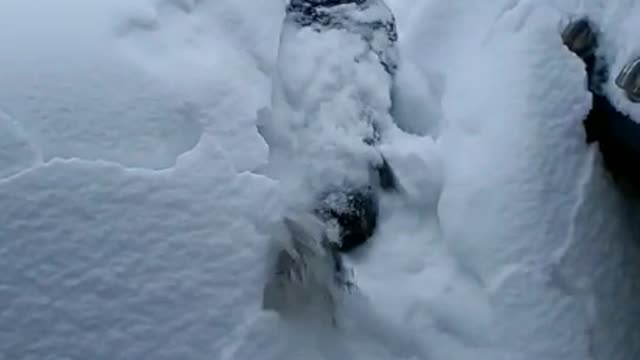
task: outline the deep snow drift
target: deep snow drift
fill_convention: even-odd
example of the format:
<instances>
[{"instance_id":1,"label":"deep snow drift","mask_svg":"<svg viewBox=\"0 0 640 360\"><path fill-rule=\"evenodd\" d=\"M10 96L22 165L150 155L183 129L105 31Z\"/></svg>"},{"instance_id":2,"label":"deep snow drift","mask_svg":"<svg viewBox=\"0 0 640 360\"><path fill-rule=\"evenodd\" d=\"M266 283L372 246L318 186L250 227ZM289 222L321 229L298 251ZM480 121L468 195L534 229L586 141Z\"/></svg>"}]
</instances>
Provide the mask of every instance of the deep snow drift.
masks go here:
<instances>
[{"instance_id":1,"label":"deep snow drift","mask_svg":"<svg viewBox=\"0 0 640 360\"><path fill-rule=\"evenodd\" d=\"M636 38L640 6L631 0L593 1L388 1L397 18L401 48L392 112L398 125L414 135L393 136L381 146L407 193L383 197L380 227L370 246L347 258L359 288L339 306L340 326L335 329L311 322L286 321L260 307L269 251L268 229L279 220L290 199L302 196L268 175L268 146L257 130L258 119L270 113L272 80L284 13L284 1L152 0L93 2L75 0L33 8L27 1L9 0L0 6L0 250L0 359L377 359L632 360L640 357L640 273L637 210L617 193L604 172L597 152L584 144L581 121L590 106L581 62L561 45L559 30L570 15L589 13L606 31L605 44L615 70L640 49ZM610 87L619 106L630 113L640 112Z\"/></svg>"}]
</instances>

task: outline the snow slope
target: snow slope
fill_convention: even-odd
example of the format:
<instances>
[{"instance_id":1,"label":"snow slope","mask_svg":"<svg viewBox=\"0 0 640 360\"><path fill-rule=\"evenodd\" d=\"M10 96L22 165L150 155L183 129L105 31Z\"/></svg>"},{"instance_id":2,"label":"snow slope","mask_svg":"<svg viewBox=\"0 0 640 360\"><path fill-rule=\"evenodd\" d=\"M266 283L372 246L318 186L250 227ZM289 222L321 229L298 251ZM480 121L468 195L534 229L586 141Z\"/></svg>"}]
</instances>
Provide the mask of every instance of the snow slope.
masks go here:
<instances>
[{"instance_id":1,"label":"snow slope","mask_svg":"<svg viewBox=\"0 0 640 360\"><path fill-rule=\"evenodd\" d=\"M354 269L358 290L341 305L339 330L319 324L286 321L259 308L269 253L269 227L280 218L289 199L299 196L267 176L255 174L269 162L267 145L256 129L258 116L271 106L272 76L284 12L284 1L160 0L70 1L33 8L28 1L6 0L0 7L0 224L0 359L377 359L632 360L640 357L639 285L637 210L615 191L595 150L584 145L580 122L590 105L581 62L562 47L558 34L569 13L591 13L607 32L606 44L617 67L640 49L633 40L640 11L633 1L482 1L478 0L426 1L388 0L398 20L401 59L393 110L398 126L418 135L390 138L382 148L409 195L383 197L381 225L370 246L346 259ZM618 97L625 112L639 111Z\"/></svg>"}]
</instances>

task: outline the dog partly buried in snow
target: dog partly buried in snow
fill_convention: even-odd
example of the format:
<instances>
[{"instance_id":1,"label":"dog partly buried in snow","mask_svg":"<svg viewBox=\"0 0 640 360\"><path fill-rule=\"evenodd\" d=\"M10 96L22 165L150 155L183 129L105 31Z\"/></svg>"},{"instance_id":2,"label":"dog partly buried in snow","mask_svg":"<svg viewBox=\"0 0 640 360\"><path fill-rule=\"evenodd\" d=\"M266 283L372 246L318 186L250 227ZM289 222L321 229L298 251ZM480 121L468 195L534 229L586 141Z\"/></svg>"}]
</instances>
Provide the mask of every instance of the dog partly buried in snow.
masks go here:
<instances>
[{"instance_id":1,"label":"dog partly buried in snow","mask_svg":"<svg viewBox=\"0 0 640 360\"><path fill-rule=\"evenodd\" d=\"M273 83L271 114L259 123L259 131L269 146L269 175L277 179L287 188L303 190L290 192L311 194L306 205L287 216L274 236L277 247L272 271L264 289L263 308L284 313L322 309L332 314L339 294L353 285L349 271L342 263L342 254L364 245L374 233L378 222L378 196L383 191L391 191L397 188L395 176L378 148L387 136L398 130L391 117L391 88L397 66L396 29L393 14L382 0L291 0L286 9Z\"/></svg>"}]
</instances>

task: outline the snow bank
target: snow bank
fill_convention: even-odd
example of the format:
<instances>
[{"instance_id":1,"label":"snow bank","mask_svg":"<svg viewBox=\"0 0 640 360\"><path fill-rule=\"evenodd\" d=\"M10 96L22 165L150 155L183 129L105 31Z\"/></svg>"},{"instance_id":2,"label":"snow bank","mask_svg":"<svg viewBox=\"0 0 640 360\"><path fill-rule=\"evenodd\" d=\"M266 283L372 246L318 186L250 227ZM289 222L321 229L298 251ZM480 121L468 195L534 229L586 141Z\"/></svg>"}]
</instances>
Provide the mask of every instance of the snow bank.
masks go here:
<instances>
[{"instance_id":1,"label":"snow bank","mask_svg":"<svg viewBox=\"0 0 640 360\"><path fill-rule=\"evenodd\" d=\"M489 293L495 335L507 359L559 358L568 359L603 358L630 359L638 357L638 350L630 339L639 329L632 316L621 322L622 313L636 314L638 307L632 299L638 297L637 274L639 268L630 260L638 250L631 245L637 230L629 221L628 211L610 182L605 182L599 157L593 148L586 148L581 121L589 107L590 95L585 91L583 65L562 47L558 34L567 15L554 6L529 2L496 4L451 2L442 6L432 2L425 5L426 16L416 15L419 25L409 23L408 30L422 44L436 45L426 47L414 46L414 55L423 65L445 69L446 84L443 102L444 123L440 143L446 169L444 187L439 206L443 237L459 262Z\"/></svg>"}]
</instances>

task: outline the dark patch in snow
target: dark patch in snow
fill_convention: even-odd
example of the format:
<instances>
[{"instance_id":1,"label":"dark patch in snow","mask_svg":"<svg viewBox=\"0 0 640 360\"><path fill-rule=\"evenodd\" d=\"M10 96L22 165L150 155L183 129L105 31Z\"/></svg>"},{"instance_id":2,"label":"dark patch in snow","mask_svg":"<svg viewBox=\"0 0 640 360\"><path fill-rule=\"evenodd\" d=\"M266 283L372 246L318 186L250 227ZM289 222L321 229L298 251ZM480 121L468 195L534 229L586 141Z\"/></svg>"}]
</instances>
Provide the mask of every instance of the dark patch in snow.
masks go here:
<instances>
[{"instance_id":1,"label":"dark patch in snow","mask_svg":"<svg viewBox=\"0 0 640 360\"><path fill-rule=\"evenodd\" d=\"M398 38L395 18L386 5L382 1L372 0L292 0L286 9L287 17L302 27L310 27L319 32L329 29L340 29L359 34L369 46L370 50L376 53L386 71L390 74L395 74L398 66L396 56L389 53L391 45L397 42ZM371 8L381 8L380 13L385 15L380 18L363 20L357 18L353 13L365 11ZM379 33L383 33L388 43L380 48L376 37Z\"/></svg>"},{"instance_id":2,"label":"dark patch in snow","mask_svg":"<svg viewBox=\"0 0 640 360\"><path fill-rule=\"evenodd\" d=\"M335 222L339 228L340 239L339 250L343 252L348 252L364 244L373 234L377 224L378 212L378 199L375 190L370 186L364 187L346 191L332 191L323 196L317 211L321 218L328 222Z\"/></svg>"},{"instance_id":3,"label":"dark patch in snow","mask_svg":"<svg viewBox=\"0 0 640 360\"><path fill-rule=\"evenodd\" d=\"M587 76L588 88L593 97L592 108L584 121L584 125L586 133L586 141L590 143L597 142L602 155L605 166L619 185L630 193L637 193L640 188L640 169L636 166L640 159L640 124L633 119L616 108L609 99L603 88L609 79L610 67L605 58L598 53L600 32L596 25L587 19L580 19L567 27L563 33L563 40L568 49L582 59L585 64Z\"/></svg>"}]
</instances>

